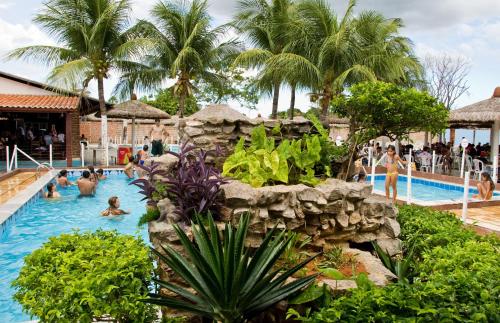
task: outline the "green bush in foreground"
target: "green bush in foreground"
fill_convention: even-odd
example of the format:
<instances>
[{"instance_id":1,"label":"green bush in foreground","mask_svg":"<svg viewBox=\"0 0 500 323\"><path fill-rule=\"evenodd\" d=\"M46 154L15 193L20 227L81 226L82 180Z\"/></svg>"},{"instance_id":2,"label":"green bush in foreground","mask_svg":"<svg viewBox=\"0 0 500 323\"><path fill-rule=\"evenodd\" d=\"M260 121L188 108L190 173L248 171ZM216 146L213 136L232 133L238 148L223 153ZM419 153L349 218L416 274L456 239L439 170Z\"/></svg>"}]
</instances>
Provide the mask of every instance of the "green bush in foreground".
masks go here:
<instances>
[{"instance_id":1,"label":"green bush in foreground","mask_svg":"<svg viewBox=\"0 0 500 323\"><path fill-rule=\"evenodd\" d=\"M22 268L18 277L12 284L18 289L14 297L22 306L24 311L43 322L90 322L94 320L111 320L117 322L152 322L155 317L155 307L140 301L146 297L148 292L147 281L151 278L153 267L148 255L148 249L144 242L132 236L118 234L116 231L98 231L92 233L88 232L82 233L78 232L52 237L41 247L25 258L25 264Z\"/></svg>"},{"instance_id":2,"label":"green bush in foreground","mask_svg":"<svg viewBox=\"0 0 500 323\"><path fill-rule=\"evenodd\" d=\"M402 237L405 243L415 243L416 276L413 284L395 283L380 289L370 284L363 284L350 294L334 300L331 305L307 317L298 317L301 321L308 322L500 322L500 272L498 268L500 261L500 240L493 236L481 237L469 230L462 227L461 222L457 220L450 213L433 211L422 207L406 206L400 208L399 219L402 230Z\"/></svg>"}]
</instances>

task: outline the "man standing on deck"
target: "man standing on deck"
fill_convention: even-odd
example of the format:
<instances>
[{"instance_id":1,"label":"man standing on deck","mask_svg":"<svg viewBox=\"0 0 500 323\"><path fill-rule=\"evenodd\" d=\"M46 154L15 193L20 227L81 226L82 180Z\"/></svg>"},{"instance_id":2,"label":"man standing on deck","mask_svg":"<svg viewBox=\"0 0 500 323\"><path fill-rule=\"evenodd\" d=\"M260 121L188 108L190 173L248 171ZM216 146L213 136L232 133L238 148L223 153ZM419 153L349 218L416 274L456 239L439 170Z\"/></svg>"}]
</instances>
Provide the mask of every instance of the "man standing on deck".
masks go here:
<instances>
[{"instance_id":1,"label":"man standing on deck","mask_svg":"<svg viewBox=\"0 0 500 323\"><path fill-rule=\"evenodd\" d=\"M150 137L152 141L152 148L151 152L152 156L161 156L163 153L163 142L165 142L165 139L168 135L168 133L163 125L160 124L160 120L156 118L155 123L150 132Z\"/></svg>"}]
</instances>

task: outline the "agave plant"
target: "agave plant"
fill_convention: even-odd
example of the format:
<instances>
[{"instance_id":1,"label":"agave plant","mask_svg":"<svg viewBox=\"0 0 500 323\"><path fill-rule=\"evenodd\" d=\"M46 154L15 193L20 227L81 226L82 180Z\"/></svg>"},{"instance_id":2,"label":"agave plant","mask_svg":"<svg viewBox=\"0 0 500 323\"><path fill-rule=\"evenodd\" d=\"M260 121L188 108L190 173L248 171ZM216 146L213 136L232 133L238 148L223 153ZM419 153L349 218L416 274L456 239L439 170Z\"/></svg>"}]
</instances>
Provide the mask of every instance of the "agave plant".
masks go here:
<instances>
[{"instance_id":1,"label":"agave plant","mask_svg":"<svg viewBox=\"0 0 500 323\"><path fill-rule=\"evenodd\" d=\"M147 166L138 164L137 166L144 170L146 174L144 178L135 179L135 180L129 183L129 185L137 185L140 189L139 193L145 196L142 200L147 200L147 205L155 207L157 203L153 198L154 194L158 191L157 190L154 183L154 176L163 174L163 170L157 168L161 165L153 161L151 166Z\"/></svg>"},{"instance_id":2,"label":"agave plant","mask_svg":"<svg viewBox=\"0 0 500 323\"><path fill-rule=\"evenodd\" d=\"M167 176L164 182L167 186L167 191L176 207L176 212L186 224L190 223L191 219L194 214L205 214L209 211L217 217L220 204L217 199L220 191L220 186L226 182L221 176L219 170L210 165L207 165L206 160L209 155L219 156L221 152L219 148L215 150L205 151L201 149L194 152L195 146L186 142L180 148L180 153L170 152L166 152L178 158L178 163L176 171L172 174Z\"/></svg>"},{"instance_id":3,"label":"agave plant","mask_svg":"<svg viewBox=\"0 0 500 323\"><path fill-rule=\"evenodd\" d=\"M306 287L315 280L316 275L301 278L287 284L286 280L318 255L313 256L290 269L274 268L277 261L290 243L290 237L286 238L285 231L277 232L276 228L268 232L259 248L254 253L244 245L249 223L249 214L242 215L237 230L227 223L223 233L217 228L211 215L208 214L208 230L202 225L192 227L194 241L193 243L179 226L173 225L188 257L182 255L169 246L162 246L163 254L154 249L151 250L194 290L194 292L170 282L155 280L158 285L178 295L178 297L167 296L158 292L150 294L146 302L193 313L220 322L242 322L251 318L278 302Z\"/></svg>"},{"instance_id":4,"label":"agave plant","mask_svg":"<svg viewBox=\"0 0 500 323\"><path fill-rule=\"evenodd\" d=\"M402 258L395 257L393 258L376 243L372 242L372 244L378 256L386 268L390 270L391 272L397 276L399 282L404 283L408 283L411 278L412 278L414 261L413 256L415 247L411 246L405 256Z\"/></svg>"}]
</instances>

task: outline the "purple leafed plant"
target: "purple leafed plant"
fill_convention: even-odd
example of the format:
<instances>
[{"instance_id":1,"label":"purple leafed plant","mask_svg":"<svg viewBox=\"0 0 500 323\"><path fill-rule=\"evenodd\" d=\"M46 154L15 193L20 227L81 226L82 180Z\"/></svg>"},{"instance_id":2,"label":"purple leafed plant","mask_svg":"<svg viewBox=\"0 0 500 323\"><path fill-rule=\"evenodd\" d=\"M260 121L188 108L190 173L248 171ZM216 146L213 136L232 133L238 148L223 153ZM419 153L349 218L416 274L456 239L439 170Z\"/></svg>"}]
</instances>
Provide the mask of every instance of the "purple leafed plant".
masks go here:
<instances>
[{"instance_id":1,"label":"purple leafed plant","mask_svg":"<svg viewBox=\"0 0 500 323\"><path fill-rule=\"evenodd\" d=\"M147 200L147 205L156 207L157 203L153 198L154 193L158 193L154 183L154 175L164 175L164 171L158 169L160 163L152 162L151 166L146 166L138 164L137 166L144 170L146 173L146 177L137 179L131 182L129 185L135 185L142 189L138 192L146 196L141 200Z\"/></svg>"},{"instance_id":2,"label":"purple leafed plant","mask_svg":"<svg viewBox=\"0 0 500 323\"><path fill-rule=\"evenodd\" d=\"M207 156L219 157L221 152L218 146L216 150L205 151L201 149L195 151L195 146L185 142L180 148L180 153L166 152L177 157L178 161L177 170L173 175L169 175L164 182L167 186L167 191L173 202L176 206L176 212L182 219L187 224L191 223L192 217L196 214L205 214L210 211L215 216L219 216L220 203L217 198L220 191L220 185L227 183L221 176L220 171L206 162Z\"/></svg>"}]
</instances>

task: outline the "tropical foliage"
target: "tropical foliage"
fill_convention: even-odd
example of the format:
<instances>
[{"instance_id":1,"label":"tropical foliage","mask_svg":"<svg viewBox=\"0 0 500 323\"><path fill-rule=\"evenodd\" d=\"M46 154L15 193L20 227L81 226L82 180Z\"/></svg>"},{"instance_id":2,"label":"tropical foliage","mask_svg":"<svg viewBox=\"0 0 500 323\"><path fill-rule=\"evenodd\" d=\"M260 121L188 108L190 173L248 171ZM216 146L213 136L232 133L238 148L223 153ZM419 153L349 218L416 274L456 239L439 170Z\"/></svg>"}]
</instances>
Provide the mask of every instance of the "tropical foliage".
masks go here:
<instances>
[{"instance_id":1,"label":"tropical foliage","mask_svg":"<svg viewBox=\"0 0 500 323\"><path fill-rule=\"evenodd\" d=\"M369 140L382 136L386 136L392 139L406 139L411 132L427 131L433 133L439 133L447 128L448 110L434 98L425 92L421 92L413 88L406 88L392 83L378 82L361 82L350 87L348 96L338 96L331 102L331 111L349 120L349 134L347 140L349 151L349 157L343 165L343 170L348 177L351 164L351 160L356 158L357 150L359 146L369 142Z\"/></svg>"},{"instance_id":2,"label":"tropical foliage","mask_svg":"<svg viewBox=\"0 0 500 323\"><path fill-rule=\"evenodd\" d=\"M223 166L223 175L238 179L255 187L277 183L293 184L302 183L309 185L315 185L319 183L319 179L316 176L315 167L321 164L322 157L321 142L319 135L305 135L302 139L296 140L291 140L285 139L276 147L274 137L267 138L265 126L261 125L253 130L251 136L251 143L249 147L245 148L245 139L242 137L236 146L233 154L228 157ZM326 172L322 174L329 176L329 168L328 164L323 167Z\"/></svg>"},{"instance_id":3,"label":"tropical foliage","mask_svg":"<svg viewBox=\"0 0 500 323\"><path fill-rule=\"evenodd\" d=\"M149 222L153 221L158 220L160 216L160 212L158 208L148 208L145 213L141 216L138 222L137 226L141 227Z\"/></svg>"},{"instance_id":4,"label":"tropical foliage","mask_svg":"<svg viewBox=\"0 0 500 323\"><path fill-rule=\"evenodd\" d=\"M140 98L140 101L162 110L168 113L172 116L179 113L179 98L173 95L172 89L162 89L157 92L155 96L145 96ZM198 104L196 97L192 96L187 98L186 98L184 111L184 115L188 116L200 110Z\"/></svg>"},{"instance_id":5,"label":"tropical foliage","mask_svg":"<svg viewBox=\"0 0 500 323\"><path fill-rule=\"evenodd\" d=\"M498 297L500 274L498 270L500 241L496 236L482 237L463 227L461 222L453 214L435 211L424 207L406 206L401 208L397 219L401 224L401 236L406 247L413 247L411 267L415 275L412 284L392 284L382 288L378 288L367 282L361 284L358 280L358 287L349 294L336 299L328 306L315 313L304 316L295 312L291 315L304 322L401 322L406 321L437 322L496 322L500 320L500 301Z\"/></svg>"},{"instance_id":6,"label":"tropical foliage","mask_svg":"<svg viewBox=\"0 0 500 323\"><path fill-rule=\"evenodd\" d=\"M229 68L226 63L216 67L218 68L213 72L221 77L221 82L215 83L208 82L201 80L195 82L195 87L197 88L196 97L199 102L207 104L214 103L218 104L223 103L228 103L229 101L238 102L240 106L249 110L255 110L259 99L254 77L245 76L243 70L238 68Z\"/></svg>"},{"instance_id":7,"label":"tropical foliage","mask_svg":"<svg viewBox=\"0 0 500 323\"><path fill-rule=\"evenodd\" d=\"M291 0L242 0L238 2L238 11L233 23L239 31L245 34L248 40L255 48L248 49L239 54L236 58L233 65L248 68L256 68L260 71L257 77L257 86L262 93L272 93L272 112L271 116L274 120L277 117L280 88L284 80L283 75L278 71L271 68L269 61L273 56L282 53L289 41L290 34L284 32L290 20L293 19L291 12L293 6Z\"/></svg>"},{"instance_id":8,"label":"tropical foliage","mask_svg":"<svg viewBox=\"0 0 500 323\"><path fill-rule=\"evenodd\" d=\"M337 114L350 120L350 136L359 144L364 143L373 138L386 136L392 139L405 138L411 132L428 131L434 134L439 133L447 127L448 113L447 109L434 98L425 92L421 92L413 88L405 88L392 83L378 82L361 82L349 88L349 96L338 97L332 105L331 109Z\"/></svg>"},{"instance_id":9,"label":"tropical foliage","mask_svg":"<svg viewBox=\"0 0 500 323\"><path fill-rule=\"evenodd\" d=\"M288 278L303 267L315 257L313 256L289 269L277 269L273 267L290 242L290 238L285 238L285 231L279 232L275 228L269 231L261 244L254 252L244 246L250 218L247 214L241 216L237 229L227 223L222 233L209 214L208 219L208 230L202 225L192 227L194 242L176 224L174 227L188 258L168 246L163 246L163 253L153 249L153 252L193 289L194 293L179 285L159 280L154 280L159 286L176 294L181 298L171 297L159 292L153 293L147 302L159 305L191 312L195 314L221 322L243 322L257 315L269 307L302 289L314 281L315 275L298 279L290 283L285 283Z\"/></svg>"},{"instance_id":10,"label":"tropical foliage","mask_svg":"<svg viewBox=\"0 0 500 323\"><path fill-rule=\"evenodd\" d=\"M202 149L198 149L193 145L185 142L178 153L170 151L168 153L178 158L177 166L172 174L168 174L162 181L166 186L166 196L170 198L176 207L176 212L180 219L186 224L190 224L193 217L197 214L204 214L210 212L218 217L221 204L219 199L220 186L226 182L221 176L220 171L215 167L207 162L207 158L217 158L222 154L220 149L205 151Z\"/></svg>"},{"instance_id":11,"label":"tropical foliage","mask_svg":"<svg viewBox=\"0 0 500 323\"><path fill-rule=\"evenodd\" d=\"M148 281L151 277L153 268L146 245L143 241L131 236L120 235L113 231L97 231L92 233L87 232L83 233L79 232L52 237L38 249L25 258L23 267L13 285L17 290L14 297L27 313L43 322L88 322L112 320L118 322L153 322L156 317L156 308L142 301L148 294Z\"/></svg>"},{"instance_id":12,"label":"tropical foliage","mask_svg":"<svg viewBox=\"0 0 500 323\"><path fill-rule=\"evenodd\" d=\"M352 12L356 2L351 0L344 15L340 19L324 0L305 0L298 2L296 10L297 16L287 29L293 36L293 40L289 47L301 49L298 53L292 54L285 52L273 56L266 64L271 70L290 71L292 78L295 78L294 70L308 76L305 80L313 91L312 99L319 99L323 117L326 116L331 100L343 92L345 86L366 80L373 81L378 79L393 82L408 83L421 74L421 66L413 54L411 43L408 39L398 34L402 24L399 19L387 19L380 14L372 11L364 11L355 17Z\"/></svg>"},{"instance_id":13,"label":"tropical foliage","mask_svg":"<svg viewBox=\"0 0 500 323\"><path fill-rule=\"evenodd\" d=\"M179 115L183 118L187 99L192 96L194 89L193 80L201 80L212 83L221 83L223 78L213 72L221 61L235 54L239 48L239 43L233 40L220 42L229 27L225 25L211 28L211 18L207 11L207 2L202 0L184 1L174 1L160 0L151 11L153 22L143 20L139 21L133 29L135 35L148 39L150 51L147 56L147 61L151 71L140 75L140 81L146 86L161 86L162 82L169 78L175 78L176 82L172 89L175 96L179 98Z\"/></svg>"},{"instance_id":14,"label":"tropical foliage","mask_svg":"<svg viewBox=\"0 0 500 323\"><path fill-rule=\"evenodd\" d=\"M129 183L129 185L134 185L140 188L139 194L145 195L144 196L143 200L147 200L147 204L150 206L155 207L159 199L158 194L158 189L155 183L156 181L155 176L163 174L163 170L159 169L160 163L152 162L150 166L143 165L137 164L138 167L145 171L145 176L141 178L136 179Z\"/></svg>"}]
</instances>

